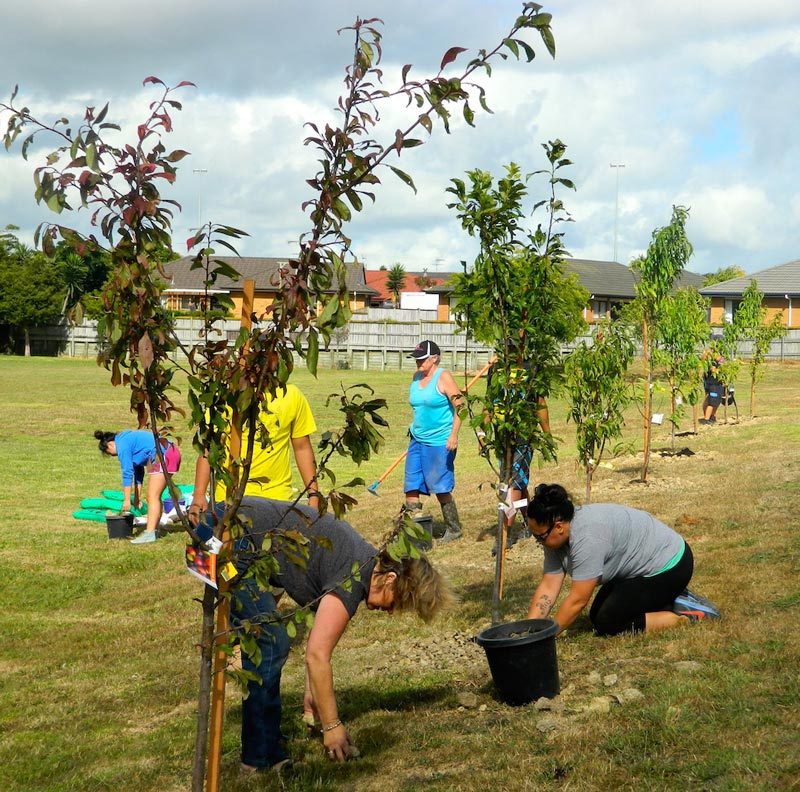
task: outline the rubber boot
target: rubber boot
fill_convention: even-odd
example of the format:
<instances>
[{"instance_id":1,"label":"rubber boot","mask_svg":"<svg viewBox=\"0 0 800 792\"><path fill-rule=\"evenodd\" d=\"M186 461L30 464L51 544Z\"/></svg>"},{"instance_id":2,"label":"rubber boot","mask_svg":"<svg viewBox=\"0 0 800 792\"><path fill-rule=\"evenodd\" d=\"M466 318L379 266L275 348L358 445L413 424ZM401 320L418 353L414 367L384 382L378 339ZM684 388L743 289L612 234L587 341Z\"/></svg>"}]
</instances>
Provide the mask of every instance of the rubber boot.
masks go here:
<instances>
[{"instance_id":1,"label":"rubber boot","mask_svg":"<svg viewBox=\"0 0 800 792\"><path fill-rule=\"evenodd\" d=\"M457 509L455 502L451 500L450 502L441 504L441 507L445 525L445 531L443 535L440 539L440 542L445 543L455 540L460 539L462 535L462 531Z\"/></svg>"}]
</instances>

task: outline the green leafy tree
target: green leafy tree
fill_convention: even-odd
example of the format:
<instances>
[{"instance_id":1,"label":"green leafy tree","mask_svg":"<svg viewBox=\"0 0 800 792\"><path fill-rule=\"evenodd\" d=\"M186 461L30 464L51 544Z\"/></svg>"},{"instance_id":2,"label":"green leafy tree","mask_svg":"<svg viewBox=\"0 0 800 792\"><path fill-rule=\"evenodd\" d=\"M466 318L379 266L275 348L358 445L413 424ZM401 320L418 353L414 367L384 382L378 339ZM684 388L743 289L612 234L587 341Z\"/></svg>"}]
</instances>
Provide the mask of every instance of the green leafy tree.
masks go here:
<instances>
[{"instance_id":1,"label":"green leafy tree","mask_svg":"<svg viewBox=\"0 0 800 792\"><path fill-rule=\"evenodd\" d=\"M725 387L726 396L723 400L723 418L727 421L728 394L733 394L737 377L741 368L742 362L738 356L739 347L743 339L743 329L740 321L724 322L722 335L716 343L718 351L722 357L722 361L717 367L717 374L719 379Z\"/></svg>"},{"instance_id":2,"label":"green leafy tree","mask_svg":"<svg viewBox=\"0 0 800 792\"><path fill-rule=\"evenodd\" d=\"M760 291L756 280L752 279L742 296L742 300L738 307L735 319L744 336L752 339L753 346L749 363L750 385L750 417L755 415L755 385L763 376L765 358L773 341L785 335L786 329L782 312L774 316L767 322L767 309L763 304L764 294Z\"/></svg>"},{"instance_id":3,"label":"green leafy tree","mask_svg":"<svg viewBox=\"0 0 800 792\"><path fill-rule=\"evenodd\" d=\"M585 502L590 503L594 475L612 441L621 437L624 426L624 411L634 397L632 387L625 376L637 350L633 328L621 321L601 321L595 329L591 345L584 340L565 358L564 366L569 407L568 419L576 425L577 458L585 473Z\"/></svg>"},{"instance_id":4,"label":"green leafy tree","mask_svg":"<svg viewBox=\"0 0 800 792\"><path fill-rule=\"evenodd\" d=\"M406 273L404 268L401 263L396 263L389 269L386 281L387 288L392 295L395 307L399 307L400 301L400 293L405 288L406 278Z\"/></svg>"},{"instance_id":5,"label":"green leafy tree","mask_svg":"<svg viewBox=\"0 0 800 792\"><path fill-rule=\"evenodd\" d=\"M57 268L44 254L28 249L11 233L6 232L0 240L0 324L9 325L12 350L16 333L21 332L24 338L24 355L31 356L30 328L58 323L60 317L64 291Z\"/></svg>"},{"instance_id":6,"label":"green leafy tree","mask_svg":"<svg viewBox=\"0 0 800 792\"><path fill-rule=\"evenodd\" d=\"M703 275L703 287L745 276L744 270L737 266L720 267L717 271Z\"/></svg>"},{"instance_id":7,"label":"green leafy tree","mask_svg":"<svg viewBox=\"0 0 800 792\"><path fill-rule=\"evenodd\" d=\"M498 496L502 500L511 482L512 462L515 445L526 442L541 459L552 460L556 455L555 439L542 429L539 418L539 399L545 399L560 387L564 376L560 363L561 346L573 340L585 326L582 313L589 296L574 276L565 275L562 264L567 255L559 225L569 218L555 189L575 187L560 171L569 165L564 144L557 140L544 145L550 169L536 172L547 176L550 196L534 206L546 205L549 220L532 231L525 230L527 179L515 163L506 166L506 174L495 183L491 173L477 169L468 172L468 182L454 178L448 191L456 200L448 206L456 211L464 229L479 240L480 249L471 271L453 275L454 309L469 337L492 346L495 358L494 371L484 397L470 393L469 406L480 406L471 422L485 431L485 444L502 462ZM502 552L498 551L492 621L498 621ZM498 518L497 548L504 547L505 520Z\"/></svg>"},{"instance_id":8,"label":"green leafy tree","mask_svg":"<svg viewBox=\"0 0 800 792\"><path fill-rule=\"evenodd\" d=\"M710 327L707 317L708 311L708 301L693 288L678 289L664 300L656 328L657 345L654 350L654 362L664 367L668 383L670 400L671 448L675 452L675 432L677 424L683 413L683 401L696 405L700 393L699 384L703 366L701 353L703 341L709 337Z\"/></svg>"},{"instance_id":9,"label":"green leafy tree","mask_svg":"<svg viewBox=\"0 0 800 792\"><path fill-rule=\"evenodd\" d=\"M313 194L303 205L311 227L299 240L298 253L280 273L283 288L258 327L230 342L209 339L189 351L189 402L195 431L194 446L208 455L214 475L227 483L230 494L214 534L225 538L242 530L236 515L248 473L262 400L286 383L294 365L294 352L304 355L309 369L316 373L320 340L325 342L349 320L344 258L352 247L344 226L373 194L387 169L413 189L412 177L389 162L423 141L414 134L431 133L436 123L449 133L452 113L458 111L469 125L474 125L475 101L486 110L485 87L476 79L509 53L533 60L534 50L521 36L526 30L537 32L551 56L555 50L548 14L540 13L540 5L527 2L508 33L492 50L482 49L462 68L452 66L465 49L453 46L445 52L436 75L422 80L410 79L411 64L403 68L398 88L383 88L381 36L376 19L359 20L347 30L353 35L353 60L345 72L344 92L337 105L338 123L309 123L308 145L315 149L321 169L307 182ZM160 185L174 181L185 150L168 150L163 141L172 130L172 115L182 107L174 92L192 85L185 80L173 88L150 76L144 85L158 86L159 94L127 143L120 145L120 127L106 120L109 107L89 107L78 125L62 118L46 124L15 103L16 89L8 103L0 103L0 113L7 114L6 149L21 138L23 156L40 133L57 141L57 147L34 172L36 200L58 213L70 210L75 203L93 210L93 222L111 255L111 275L103 295L104 318L99 327L109 343L100 361L110 369L112 384L129 387L133 411L147 405L154 434L162 432L177 412L173 378L177 368L169 356L177 343L159 299L166 282L159 251L171 248L172 216L178 205L160 195ZM192 790L203 788L212 652L226 636L214 634L214 612L228 600L207 586L203 600L200 693ZM323 454L335 450L364 460L380 441L364 430L364 421L380 425L380 400L341 396L346 400L345 429L328 437ZM238 274L215 256L218 248L231 249L244 232L226 225L208 225L188 242L197 251L194 266L203 269L207 285L222 274ZM399 95L414 108L405 128L389 131L382 142L376 138L379 102ZM102 244L94 235L86 239L66 225L45 224L36 235L48 253L60 237L80 255ZM224 464L228 423L234 432L249 428L247 448L232 456L230 471ZM256 582L265 587L277 561L269 551L254 566ZM352 504L352 497L330 493L330 504L337 515ZM285 543L302 564L297 536L278 533L275 541ZM397 552L414 552L404 534L399 535ZM335 280L340 284L340 294L324 296ZM198 541L193 525L182 514L185 529ZM227 545L220 562L231 557L232 545ZM167 476L171 494L178 499L171 477ZM240 635L243 645L249 641L247 630Z\"/></svg>"},{"instance_id":10,"label":"green leafy tree","mask_svg":"<svg viewBox=\"0 0 800 792\"><path fill-rule=\"evenodd\" d=\"M632 315L637 317L641 331L644 370L643 417L643 460L641 480L646 483L649 467L651 445L652 397L654 384L653 365L654 350L657 342L657 325L665 303L676 279L684 269L693 249L685 234L685 226L689 213L684 207L674 205L670 224L653 232L651 242L645 255L633 261L631 266L638 277L636 285L636 297L629 309Z\"/></svg>"}]
</instances>

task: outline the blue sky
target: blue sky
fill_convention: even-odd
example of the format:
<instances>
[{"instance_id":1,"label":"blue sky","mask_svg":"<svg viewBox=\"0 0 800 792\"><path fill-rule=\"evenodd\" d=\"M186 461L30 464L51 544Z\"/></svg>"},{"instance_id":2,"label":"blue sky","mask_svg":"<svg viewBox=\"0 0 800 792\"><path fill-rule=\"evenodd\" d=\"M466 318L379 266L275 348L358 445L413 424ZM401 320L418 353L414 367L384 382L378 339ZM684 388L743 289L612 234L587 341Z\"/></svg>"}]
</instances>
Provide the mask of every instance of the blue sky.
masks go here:
<instances>
[{"instance_id":1,"label":"blue sky","mask_svg":"<svg viewBox=\"0 0 800 792\"><path fill-rule=\"evenodd\" d=\"M624 164L619 177L618 259L624 263L645 250L653 230L668 221L673 203L690 206L689 234L696 251L689 268L700 273L735 264L750 272L800 258L800 139L795 130L800 79L800 4L774 0L717 0L661 2L654 0L563 0L544 6L552 15L558 55L553 62L537 40L534 64L500 63L486 88L493 115L479 114L475 130L456 122L450 138L437 131L427 145L404 154L399 164L416 178L418 195L387 179L376 201L350 228L354 250L371 268L400 261L409 269L453 269L474 255L474 246L446 206L448 181L477 166L498 174L511 159L528 172L544 166L540 143L559 136L567 145L577 192L563 196L575 221L567 229L566 245L576 257L612 259L616 174L610 163ZM308 195L304 180L315 173L314 153L303 145L303 122L330 120L349 53L349 39L335 33L358 15L384 18L384 69L388 85L397 82L403 63L414 63L414 73L434 72L445 49L455 44L473 49L495 45L522 5L509 0L355 1L287 3L276 0L231 0L224 6L210 0L155 2L76 0L69 4L30 0L6 8L0 36L0 95L8 96L17 82L24 102L36 113L76 115L84 104L111 102L111 113L129 126L144 113L151 94L141 88L142 78L154 73L166 81L193 80L199 89L186 91L169 146L190 150L171 195L185 206L175 225L175 239L184 241L199 215L243 228L252 235L239 248L244 255L284 256L306 226L300 205ZM37 223L53 217L34 203L31 171L42 149L25 164L17 154L0 152L0 227L14 223L29 240ZM390 140L403 115L391 108L385 116L381 138Z\"/></svg>"}]
</instances>

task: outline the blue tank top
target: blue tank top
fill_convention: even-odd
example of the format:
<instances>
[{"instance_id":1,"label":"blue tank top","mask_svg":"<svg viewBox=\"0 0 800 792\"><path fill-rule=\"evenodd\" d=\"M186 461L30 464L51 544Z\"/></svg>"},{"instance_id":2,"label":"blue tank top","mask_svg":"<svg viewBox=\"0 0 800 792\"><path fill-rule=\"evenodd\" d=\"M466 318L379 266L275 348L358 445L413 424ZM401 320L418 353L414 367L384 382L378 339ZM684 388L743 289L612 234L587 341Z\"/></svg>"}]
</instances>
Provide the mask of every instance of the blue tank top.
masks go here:
<instances>
[{"instance_id":1,"label":"blue tank top","mask_svg":"<svg viewBox=\"0 0 800 792\"><path fill-rule=\"evenodd\" d=\"M419 442L425 445L440 446L445 444L452 430L453 424L454 408L448 397L438 390L437 385L443 369L438 369L424 388L420 388L418 379L412 380L409 395L409 401L413 410L413 418L410 430L413 437Z\"/></svg>"}]
</instances>

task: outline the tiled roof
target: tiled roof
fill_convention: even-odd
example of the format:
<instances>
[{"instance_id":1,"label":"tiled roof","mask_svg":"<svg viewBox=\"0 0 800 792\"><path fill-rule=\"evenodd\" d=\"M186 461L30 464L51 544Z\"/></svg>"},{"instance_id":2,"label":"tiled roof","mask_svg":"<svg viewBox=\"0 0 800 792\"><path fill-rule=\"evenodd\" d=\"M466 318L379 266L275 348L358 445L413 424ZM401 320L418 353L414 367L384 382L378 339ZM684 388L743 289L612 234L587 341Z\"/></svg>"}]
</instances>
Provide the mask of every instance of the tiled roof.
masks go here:
<instances>
[{"instance_id":1,"label":"tiled roof","mask_svg":"<svg viewBox=\"0 0 800 792\"><path fill-rule=\"evenodd\" d=\"M241 288L245 279L254 279L256 291L274 291L278 288L277 281L279 268L288 264L287 258L252 257L231 257L217 256L216 258L226 263L240 273L239 281L234 281L225 276L220 276L214 288L218 290L237 290ZM184 257L164 265L168 278L167 293L172 289L184 291L203 291L204 269L190 270L194 257ZM365 294L375 293L364 282L363 267L359 264L347 265L347 291Z\"/></svg>"},{"instance_id":2,"label":"tiled roof","mask_svg":"<svg viewBox=\"0 0 800 792\"><path fill-rule=\"evenodd\" d=\"M753 280L757 281L759 290L768 296L800 295L800 260L796 260L751 274L714 284L700 289L700 293L705 296L740 296Z\"/></svg>"},{"instance_id":3,"label":"tiled roof","mask_svg":"<svg viewBox=\"0 0 800 792\"><path fill-rule=\"evenodd\" d=\"M630 268L615 262L569 258L564 260L564 272L577 275L579 282L592 295L597 298L614 298L633 299L636 295L635 289L636 277ZM685 270L678 279L677 287L693 286L699 289L703 280L702 276ZM450 293L452 286L445 284L439 287L433 287L425 291L436 293Z\"/></svg>"}]
</instances>

